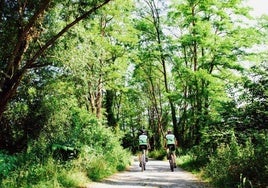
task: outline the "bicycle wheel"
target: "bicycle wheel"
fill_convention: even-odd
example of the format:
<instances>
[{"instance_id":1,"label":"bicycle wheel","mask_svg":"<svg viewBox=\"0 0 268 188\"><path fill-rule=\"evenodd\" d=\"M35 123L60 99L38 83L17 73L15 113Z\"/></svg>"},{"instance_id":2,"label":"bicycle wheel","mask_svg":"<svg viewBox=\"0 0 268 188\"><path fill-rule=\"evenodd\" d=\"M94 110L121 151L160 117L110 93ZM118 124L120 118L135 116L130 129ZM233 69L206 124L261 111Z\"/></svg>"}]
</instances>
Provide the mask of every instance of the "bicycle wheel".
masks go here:
<instances>
[{"instance_id":1,"label":"bicycle wheel","mask_svg":"<svg viewBox=\"0 0 268 188\"><path fill-rule=\"evenodd\" d=\"M144 148L142 151L141 164L141 171L145 171L146 159L145 152Z\"/></svg>"},{"instance_id":2,"label":"bicycle wheel","mask_svg":"<svg viewBox=\"0 0 268 188\"><path fill-rule=\"evenodd\" d=\"M170 167L170 169L173 173L174 169L174 157L172 153L171 152L169 159Z\"/></svg>"}]
</instances>

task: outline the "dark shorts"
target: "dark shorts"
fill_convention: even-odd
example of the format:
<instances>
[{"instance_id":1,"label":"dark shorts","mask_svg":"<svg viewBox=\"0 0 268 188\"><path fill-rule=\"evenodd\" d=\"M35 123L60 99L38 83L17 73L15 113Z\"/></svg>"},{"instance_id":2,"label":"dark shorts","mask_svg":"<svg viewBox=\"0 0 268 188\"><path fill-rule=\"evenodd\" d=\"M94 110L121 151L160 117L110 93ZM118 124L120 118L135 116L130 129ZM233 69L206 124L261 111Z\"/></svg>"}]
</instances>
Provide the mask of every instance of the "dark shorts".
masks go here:
<instances>
[{"instance_id":1,"label":"dark shorts","mask_svg":"<svg viewBox=\"0 0 268 188\"><path fill-rule=\"evenodd\" d=\"M143 149L147 150L147 145L139 145L139 150L142 151Z\"/></svg>"},{"instance_id":2,"label":"dark shorts","mask_svg":"<svg viewBox=\"0 0 268 188\"><path fill-rule=\"evenodd\" d=\"M171 151L175 151L175 144L168 144L167 146Z\"/></svg>"}]
</instances>

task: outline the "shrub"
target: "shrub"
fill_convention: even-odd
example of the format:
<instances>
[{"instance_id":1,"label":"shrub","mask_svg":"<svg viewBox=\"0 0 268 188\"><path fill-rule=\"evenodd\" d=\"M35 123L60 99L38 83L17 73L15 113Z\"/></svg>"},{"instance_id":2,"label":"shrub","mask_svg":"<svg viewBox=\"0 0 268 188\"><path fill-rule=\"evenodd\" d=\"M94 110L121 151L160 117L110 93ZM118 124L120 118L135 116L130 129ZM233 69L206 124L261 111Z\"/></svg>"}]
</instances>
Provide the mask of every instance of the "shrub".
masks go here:
<instances>
[{"instance_id":1,"label":"shrub","mask_svg":"<svg viewBox=\"0 0 268 188\"><path fill-rule=\"evenodd\" d=\"M13 171L15 169L17 161L17 157L15 156L8 155L2 152L0 152L0 180L2 180L2 179L7 177L11 171Z\"/></svg>"},{"instance_id":2,"label":"shrub","mask_svg":"<svg viewBox=\"0 0 268 188\"><path fill-rule=\"evenodd\" d=\"M159 160L161 160L165 159L165 158L167 154L166 155L166 150L162 149L163 150L159 150L149 151L149 157Z\"/></svg>"},{"instance_id":3,"label":"shrub","mask_svg":"<svg viewBox=\"0 0 268 188\"><path fill-rule=\"evenodd\" d=\"M53 133L44 131L40 135L38 140L33 141L28 145L28 149L23 153L19 154L15 157L3 154L0 154L0 174L1 176L0 187L6 188L13 187L54 187L76 187L83 186L83 181L87 181L88 177L94 180L98 180L108 176L117 171L125 169L130 162L131 157L130 153L122 148L119 141L120 137L112 132L112 130L104 126L92 116L82 110L76 109L71 113L72 117L68 118L72 121L66 124L72 126L65 130L66 135L60 132L58 136L56 129ZM79 149L78 157L71 160L54 159L52 156L51 145L53 143L63 143L67 141L70 141L74 147Z\"/></svg>"},{"instance_id":4,"label":"shrub","mask_svg":"<svg viewBox=\"0 0 268 188\"><path fill-rule=\"evenodd\" d=\"M63 169L59 175L58 174L57 180L62 187L81 187L88 182L89 182L89 180L86 173L80 172L82 171L78 171L75 169L71 169L69 170Z\"/></svg>"},{"instance_id":5,"label":"shrub","mask_svg":"<svg viewBox=\"0 0 268 188\"><path fill-rule=\"evenodd\" d=\"M207 177L212 179L215 185L221 185L224 187L230 187L229 182L228 172L231 165L232 158L231 151L230 147L227 145L221 145L217 150L215 155L210 158L210 162L208 164L205 168L205 173Z\"/></svg>"},{"instance_id":6,"label":"shrub","mask_svg":"<svg viewBox=\"0 0 268 188\"><path fill-rule=\"evenodd\" d=\"M267 180L268 176L267 171L267 149L264 147L260 147L260 149L251 143L250 141L243 145L238 145L236 140L232 139L231 143L229 144L219 146L215 154L210 157L210 161L206 167L204 168L206 177L211 177L212 181L216 186L225 187L263 187L267 186Z\"/></svg>"},{"instance_id":7,"label":"shrub","mask_svg":"<svg viewBox=\"0 0 268 188\"><path fill-rule=\"evenodd\" d=\"M194 172L199 171L200 166L196 156L191 153L187 154L181 156L177 158L177 162L180 167L188 171Z\"/></svg>"},{"instance_id":8,"label":"shrub","mask_svg":"<svg viewBox=\"0 0 268 188\"><path fill-rule=\"evenodd\" d=\"M102 179L105 177L106 177L111 174L110 170L111 170L108 165L103 156L98 156L98 157L87 166L89 166L87 170L87 171L89 178L95 181Z\"/></svg>"}]
</instances>

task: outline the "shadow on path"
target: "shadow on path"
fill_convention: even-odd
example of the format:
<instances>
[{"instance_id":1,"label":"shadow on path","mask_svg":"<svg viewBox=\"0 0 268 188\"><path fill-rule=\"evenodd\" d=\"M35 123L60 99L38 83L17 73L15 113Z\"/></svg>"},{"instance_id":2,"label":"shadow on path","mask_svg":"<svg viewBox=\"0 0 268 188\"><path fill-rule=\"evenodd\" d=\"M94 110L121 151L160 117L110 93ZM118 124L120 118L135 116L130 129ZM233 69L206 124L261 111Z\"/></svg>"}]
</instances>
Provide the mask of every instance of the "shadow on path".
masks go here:
<instances>
[{"instance_id":1,"label":"shadow on path","mask_svg":"<svg viewBox=\"0 0 268 188\"><path fill-rule=\"evenodd\" d=\"M146 165L146 171L142 172L137 160L134 161L130 168L126 171L118 173L98 183L97 182L87 185L87 188L113 188L117 187L122 188L137 188L141 187L154 188L205 188L209 186L207 186L190 173L185 171L178 167L172 173L170 170L168 161L150 160Z\"/></svg>"}]
</instances>

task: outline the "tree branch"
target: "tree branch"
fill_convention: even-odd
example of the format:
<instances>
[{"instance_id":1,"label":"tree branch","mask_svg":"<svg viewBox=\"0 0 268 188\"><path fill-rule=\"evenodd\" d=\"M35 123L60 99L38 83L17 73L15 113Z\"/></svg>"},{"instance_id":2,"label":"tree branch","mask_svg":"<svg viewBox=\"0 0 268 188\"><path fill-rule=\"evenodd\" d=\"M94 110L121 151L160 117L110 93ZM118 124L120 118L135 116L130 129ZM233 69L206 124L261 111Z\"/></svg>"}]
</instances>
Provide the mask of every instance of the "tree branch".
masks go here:
<instances>
[{"instance_id":1,"label":"tree branch","mask_svg":"<svg viewBox=\"0 0 268 188\"><path fill-rule=\"evenodd\" d=\"M74 20L74 21L70 23L64 28L56 35L49 40L48 40L46 44L38 50L35 54L26 64L24 68L27 69L29 69L34 66L32 65L40 55L42 55L44 51L50 47L53 43L65 33L72 27L82 20L84 19L100 8L102 7L109 2L113 0L105 0L104 2L94 7L79 17ZM37 66L36 64L35 66Z\"/></svg>"}]
</instances>

